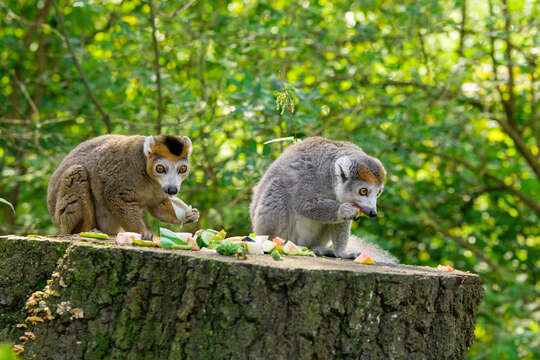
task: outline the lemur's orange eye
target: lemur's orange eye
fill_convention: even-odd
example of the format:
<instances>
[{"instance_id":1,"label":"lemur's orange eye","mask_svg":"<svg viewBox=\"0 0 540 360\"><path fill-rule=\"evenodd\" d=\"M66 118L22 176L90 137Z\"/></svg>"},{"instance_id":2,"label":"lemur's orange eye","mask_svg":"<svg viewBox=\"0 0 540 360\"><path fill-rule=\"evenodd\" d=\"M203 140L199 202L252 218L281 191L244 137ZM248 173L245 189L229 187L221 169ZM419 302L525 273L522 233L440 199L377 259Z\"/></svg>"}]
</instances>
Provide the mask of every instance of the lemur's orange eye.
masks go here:
<instances>
[{"instance_id":1,"label":"lemur's orange eye","mask_svg":"<svg viewBox=\"0 0 540 360\"><path fill-rule=\"evenodd\" d=\"M368 192L367 188L362 188L359 190L359 194L362 196L367 196Z\"/></svg>"},{"instance_id":2,"label":"lemur's orange eye","mask_svg":"<svg viewBox=\"0 0 540 360\"><path fill-rule=\"evenodd\" d=\"M182 165L178 170L179 173L185 173L187 171L187 167L186 165Z\"/></svg>"},{"instance_id":3,"label":"lemur's orange eye","mask_svg":"<svg viewBox=\"0 0 540 360\"><path fill-rule=\"evenodd\" d=\"M157 165L155 169L157 173L161 173L160 174L165 172L166 171L164 166L162 165Z\"/></svg>"}]
</instances>

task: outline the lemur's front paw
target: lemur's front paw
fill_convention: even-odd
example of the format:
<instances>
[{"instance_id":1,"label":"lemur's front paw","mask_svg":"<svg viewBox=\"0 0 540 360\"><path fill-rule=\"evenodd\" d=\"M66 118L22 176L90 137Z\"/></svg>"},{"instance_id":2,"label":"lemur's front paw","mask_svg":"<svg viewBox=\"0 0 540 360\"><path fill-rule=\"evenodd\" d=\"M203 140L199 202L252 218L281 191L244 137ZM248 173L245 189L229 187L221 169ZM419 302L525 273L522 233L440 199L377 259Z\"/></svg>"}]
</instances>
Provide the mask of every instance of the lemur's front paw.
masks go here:
<instances>
[{"instance_id":1,"label":"lemur's front paw","mask_svg":"<svg viewBox=\"0 0 540 360\"><path fill-rule=\"evenodd\" d=\"M146 229L142 234L142 239L145 240L153 240L153 236L152 232Z\"/></svg>"},{"instance_id":2,"label":"lemur's front paw","mask_svg":"<svg viewBox=\"0 0 540 360\"><path fill-rule=\"evenodd\" d=\"M199 213L198 209L194 208L190 208L186 213L186 223L193 222L197 222L199 219L200 214Z\"/></svg>"},{"instance_id":3,"label":"lemur's front paw","mask_svg":"<svg viewBox=\"0 0 540 360\"><path fill-rule=\"evenodd\" d=\"M338 210L338 220L352 220L356 218L357 216L358 211L355 206L351 203L345 203L341 204Z\"/></svg>"}]
</instances>

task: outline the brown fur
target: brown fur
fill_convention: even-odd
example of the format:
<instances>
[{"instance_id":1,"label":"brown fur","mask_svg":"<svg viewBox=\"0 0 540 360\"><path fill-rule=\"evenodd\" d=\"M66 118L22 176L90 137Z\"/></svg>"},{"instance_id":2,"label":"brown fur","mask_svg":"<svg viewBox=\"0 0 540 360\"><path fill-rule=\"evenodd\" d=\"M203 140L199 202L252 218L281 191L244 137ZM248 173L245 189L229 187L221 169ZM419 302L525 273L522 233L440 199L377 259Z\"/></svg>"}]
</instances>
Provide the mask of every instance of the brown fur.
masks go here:
<instances>
[{"instance_id":1,"label":"brown fur","mask_svg":"<svg viewBox=\"0 0 540 360\"><path fill-rule=\"evenodd\" d=\"M364 181L372 183L377 185L381 185L384 178L385 171L383 167L377 163L378 170L379 170L377 175L379 175L378 177L370 170L368 166L364 164L360 164L357 170L357 174L358 178Z\"/></svg>"},{"instance_id":2,"label":"brown fur","mask_svg":"<svg viewBox=\"0 0 540 360\"><path fill-rule=\"evenodd\" d=\"M152 234L147 229L141 216L141 209L146 208L156 217L165 222L180 224L168 196L162 189L158 182L148 176L147 167L149 162L143 152L144 136L105 135L83 142L67 155L50 178L48 187L47 202L52 221L63 235L96 229L104 233L115 234L120 230L142 233L145 238L151 238ZM150 153L150 159L154 156L173 156L162 143L162 136L157 136L155 147L156 153ZM189 158L189 146L183 146L180 157Z\"/></svg>"},{"instance_id":3,"label":"brown fur","mask_svg":"<svg viewBox=\"0 0 540 360\"><path fill-rule=\"evenodd\" d=\"M165 143L165 136L162 135L155 137L156 141L152 147L152 154L166 158L172 161L177 161L188 156L190 149L190 144L188 144L180 137L175 137L175 139L183 144L182 152L178 155L173 154L170 150Z\"/></svg>"}]
</instances>

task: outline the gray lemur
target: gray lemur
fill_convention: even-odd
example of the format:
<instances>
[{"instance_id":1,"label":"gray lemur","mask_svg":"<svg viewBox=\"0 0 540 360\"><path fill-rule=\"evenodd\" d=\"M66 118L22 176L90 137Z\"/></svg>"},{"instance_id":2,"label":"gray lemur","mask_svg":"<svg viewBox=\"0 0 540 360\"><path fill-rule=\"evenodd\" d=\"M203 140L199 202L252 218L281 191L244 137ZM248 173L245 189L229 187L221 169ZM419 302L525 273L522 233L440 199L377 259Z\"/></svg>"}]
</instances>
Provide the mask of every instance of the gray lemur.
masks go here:
<instances>
[{"instance_id":1,"label":"gray lemur","mask_svg":"<svg viewBox=\"0 0 540 360\"><path fill-rule=\"evenodd\" d=\"M311 137L289 147L275 160L267 170L255 189L250 208L250 216L255 233L268 235L272 238L278 236L314 250L317 255L345 258L355 258L363 251L368 251L375 261L396 262L395 258L371 244L363 244L352 251L347 250L350 234L351 221L359 215L359 211L370 217L375 217L377 213L376 202L383 190L386 172L381 162L377 159L368 155L357 146L349 142L331 140L319 137ZM334 248L324 247L331 241Z\"/></svg>"},{"instance_id":2,"label":"gray lemur","mask_svg":"<svg viewBox=\"0 0 540 360\"><path fill-rule=\"evenodd\" d=\"M180 190L181 183L189 173L189 160L192 150L191 140L184 136L137 136L105 135L81 143L65 157L49 180L47 202L52 221L59 229L61 234L68 234L94 230L110 234L115 234L122 229L126 231L141 233L146 240L152 238L152 234L146 227L141 215L141 210L146 207L152 215L165 222L177 224L198 221L199 211L188 206L175 196Z\"/></svg>"}]
</instances>

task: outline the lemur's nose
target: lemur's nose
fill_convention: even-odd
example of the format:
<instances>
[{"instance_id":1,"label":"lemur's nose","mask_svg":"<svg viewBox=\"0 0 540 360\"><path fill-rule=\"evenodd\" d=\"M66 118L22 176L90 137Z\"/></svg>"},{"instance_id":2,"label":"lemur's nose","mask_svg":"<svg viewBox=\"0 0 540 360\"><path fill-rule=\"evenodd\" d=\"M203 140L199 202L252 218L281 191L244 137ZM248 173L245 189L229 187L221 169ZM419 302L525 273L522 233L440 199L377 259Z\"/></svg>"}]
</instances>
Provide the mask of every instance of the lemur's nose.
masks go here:
<instances>
[{"instance_id":1,"label":"lemur's nose","mask_svg":"<svg viewBox=\"0 0 540 360\"><path fill-rule=\"evenodd\" d=\"M171 185L164 187L163 191L170 195L176 195L178 192L178 188L176 186Z\"/></svg>"},{"instance_id":2,"label":"lemur's nose","mask_svg":"<svg viewBox=\"0 0 540 360\"><path fill-rule=\"evenodd\" d=\"M370 210L368 216L371 217L376 217L377 215L377 214L376 210Z\"/></svg>"}]
</instances>

